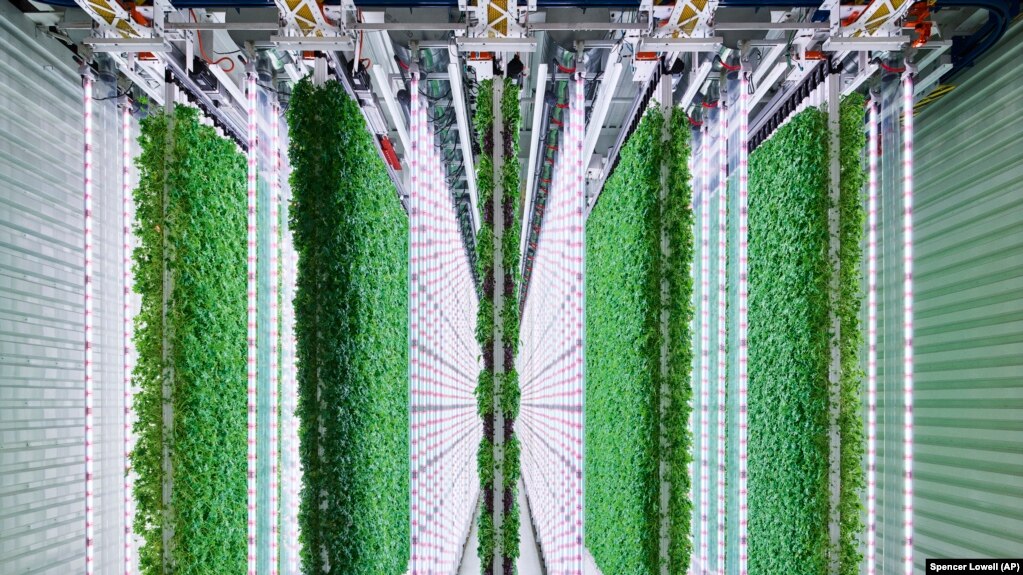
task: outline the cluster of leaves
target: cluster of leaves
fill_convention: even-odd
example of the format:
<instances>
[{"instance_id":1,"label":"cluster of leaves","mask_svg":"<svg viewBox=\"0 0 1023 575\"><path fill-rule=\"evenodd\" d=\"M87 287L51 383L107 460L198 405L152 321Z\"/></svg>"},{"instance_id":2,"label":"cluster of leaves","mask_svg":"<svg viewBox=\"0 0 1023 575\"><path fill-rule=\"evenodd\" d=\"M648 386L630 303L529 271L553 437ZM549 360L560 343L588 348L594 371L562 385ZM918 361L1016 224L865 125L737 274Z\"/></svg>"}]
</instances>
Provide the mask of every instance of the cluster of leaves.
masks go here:
<instances>
[{"instance_id":1,"label":"cluster of leaves","mask_svg":"<svg viewBox=\"0 0 1023 575\"><path fill-rule=\"evenodd\" d=\"M671 487L668 504L669 532L669 572L688 573L692 548L691 533L692 502L689 497L690 487L689 466L692 459L691 449L692 441L689 425L692 394L692 367L693 363L692 330L694 285L691 270L695 256L694 248L691 176L688 161L691 155L690 128L688 120L683 113L673 113L668 124L669 139L664 150L668 158L667 189L666 200L661 209L662 221L668 242L668 261L662 263L662 272L667 283L669 298L661 304L667 307L668 325L668 348L666 382L669 408L663 422L667 436L666 451L661 457L666 461L667 479Z\"/></svg>"},{"instance_id":2,"label":"cluster of leaves","mask_svg":"<svg viewBox=\"0 0 1023 575\"><path fill-rule=\"evenodd\" d=\"M513 81L497 79L504 84L499 112L502 116L502 166L500 176L502 191L500 210L494 209L494 117L493 100L494 80L481 81L474 122L477 138L482 143L477 176L482 225L477 237L477 271L482 283L482 296L479 306L476 335L484 355L484 367L475 390L479 415L484 420L484 434L477 457L483 495L483 508L479 517L479 554L484 572L490 572L494 560L502 560L508 573L519 553L517 541L519 522L515 495L520 474L518 441L513 438L514 423L519 411L520 384L514 368L514 358L518 348L519 312L516 286L519 268L519 241L521 213L519 183L518 140L520 127L519 88ZM503 485L495 485L493 468L498 462L495 453L495 411L499 409L504 421L504 449L500 465L503 472ZM502 491L502 541L497 541L493 521L496 491ZM495 269L496 241L494 224L497 217L502 218L501 269ZM503 358L504 374L496 376L494 356L499 351ZM501 341L495 341L495 313L499 313L503 329ZM501 310L495 310L495 290L502 292Z\"/></svg>"},{"instance_id":3,"label":"cluster of leaves","mask_svg":"<svg viewBox=\"0 0 1023 575\"><path fill-rule=\"evenodd\" d=\"M692 220L688 166L689 132L681 114L668 125L670 144L663 143L664 118L658 110L649 110L621 152L621 158L587 221L587 275L586 504L586 543L604 573L659 573L659 525L660 461L665 459L673 488L668 510L671 539L670 558L673 571L684 572L688 564L690 508L688 497L690 367L692 350L689 324L692 317L690 268L693 255ZM660 448L661 355L661 306L667 306L669 347L667 385L672 407L664 423L670 438L665 453ZM662 162L668 167L666 201L660 202ZM662 223L668 239L670 257L663 259L661 249ZM667 302L661 300L661 279L667 280L671 296Z\"/></svg>"},{"instance_id":4,"label":"cluster of leaves","mask_svg":"<svg viewBox=\"0 0 1023 575\"><path fill-rule=\"evenodd\" d=\"M820 109L809 109L797 115L751 155L749 173L749 483L749 571L754 575L827 573L828 566L829 489L828 395L829 339L829 284L832 268L829 259L828 133L825 114Z\"/></svg>"},{"instance_id":5,"label":"cluster of leaves","mask_svg":"<svg viewBox=\"0 0 1023 575\"><path fill-rule=\"evenodd\" d=\"M502 345L504 354L505 370L499 391L499 404L505 424L505 429L502 471L504 482L504 494L502 528L502 551L505 573L514 573L514 564L519 555L519 530L520 520L516 495L520 473L520 452L518 440L514 436L514 423L519 411L520 388L514 360L518 350L519 334L519 301L517 295L517 285L519 277L521 214L519 177L520 89L515 80L505 79L501 103L503 148L502 179L502 213L503 221L502 254L503 274Z\"/></svg>"},{"instance_id":6,"label":"cluster of leaves","mask_svg":"<svg viewBox=\"0 0 1023 575\"><path fill-rule=\"evenodd\" d=\"M839 416L839 428L841 439L841 487L839 507L840 525L839 574L844 575L857 575L862 557L860 550L860 536L863 531L862 510L862 492L865 486L865 469L862 464L865 451L864 427L861 405L863 373L859 353L862 346L862 333L860 325L862 266L862 244L865 215L862 198L862 193L865 176L863 158L866 142L863 128L865 98L858 93L847 97L841 104L840 146L840 196L839 200L840 228L840 288L837 312L840 322L841 377L841 408Z\"/></svg>"},{"instance_id":7,"label":"cluster of leaves","mask_svg":"<svg viewBox=\"0 0 1023 575\"><path fill-rule=\"evenodd\" d=\"M859 317L864 212L860 195L865 178L862 162L865 140L863 132L863 97L855 94L842 102L840 123L839 290L835 313L840 320L841 404L837 429L841 438L839 512L840 534L839 549L829 549L829 440L830 278L828 211L831 205L828 174L828 132L825 112L813 108L798 115L752 155L750 166L750 455L749 478L750 518L750 569L752 573L816 573L826 571L830 553L838 554L840 574L854 575L860 571L860 538L863 528L861 494L865 484L863 423L860 406L862 371L859 354L862 338Z\"/></svg>"},{"instance_id":8,"label":"cluster of leaves","mask_svg":"<svg viewBox=\"0 0 1023 575\"><path fill-rule=\"evenodd\" d=\"M218 136L213 128L200 124L198 110L178 106L171 117L161 113L142 120L138 166L141 179L134 193L137 215L133 230L140 242L134 253L135 290L141 295L141 311L135 321L135 343L139 355L133 374L138 418L133 428L139 440L130 458L138 476L135 489L137 505L135 531L145 540L139 551L140 571L147 574L164 573L163 529L173 528L169 561L176 573L244 572L246 563L247 512L246 243L246 162L233 143ZM173 485L169 510L163 505L163 447L170 447ZM170 384L174 437L163 436L164 383Z\"/></svg>"},{"instance_id":9,"label":"cluster of leaves","mask_svg":"<svg viewBox=\"0 0 1023 575\"><path fill-rule=\"evenodd\" d=\"M481 81L478 91L477 106L473 121L476 136L481 145L481 151L477 163L477 185L481 215L481 226L477 236L477 273L482 283L482 296L479 302L476 335L482 351L484 363L475 392L477 400L478 413L484 424L484 432L477 455L477 460L483 503L478 519L478 555L483 573L492 572L497 543L494 521L494 477L496 462L494 442L495 438L496 380L494 368L494 299L495 281L494 258L494 211L492 206L495 181L493 175L493 110L492 101L493 79Z\"/></svg>"},{"instance_id":10,"label":"cluster of leaves","mask_svg":"<svg viewBox=\"0 0 1023 575\"><path fill-rule=\"evenodd\" d=\"M407 375L408 221L355 103L336 81L318 87L305 79L295 86L288 112L293 200L289 221L300 257L295 302L296 318L301 460L304 472L300 511L304 573L340 572L354 574L397 574L405 572L409 556L409 428Z\"/></svg>"}]
</instances>

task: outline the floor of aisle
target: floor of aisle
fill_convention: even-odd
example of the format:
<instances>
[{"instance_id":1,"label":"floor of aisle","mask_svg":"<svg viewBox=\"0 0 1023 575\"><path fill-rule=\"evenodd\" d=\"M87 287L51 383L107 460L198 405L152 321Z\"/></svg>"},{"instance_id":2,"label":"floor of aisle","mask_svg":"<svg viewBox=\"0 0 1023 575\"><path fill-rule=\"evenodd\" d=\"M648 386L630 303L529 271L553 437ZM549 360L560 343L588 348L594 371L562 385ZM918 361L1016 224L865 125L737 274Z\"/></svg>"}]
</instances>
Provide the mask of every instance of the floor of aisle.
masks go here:
<instances>
[{"instance_id":1,"label":"floor of aisle","mask_svg":"<svg viewBox=\"0 0 1023 575\"><path fill-rule=\"evenodd\" d=\"M537 545L528 514L524 511L528 509L524 491L524 486L520 480L518 491L519 504L522 520L520 524L520 554L517 565L518 575L540 575L542 571ZM479 559L477 555L478 537L477 523L474 517L458 575L479 575L481 568Z\"/></svg>"}]
</instances>

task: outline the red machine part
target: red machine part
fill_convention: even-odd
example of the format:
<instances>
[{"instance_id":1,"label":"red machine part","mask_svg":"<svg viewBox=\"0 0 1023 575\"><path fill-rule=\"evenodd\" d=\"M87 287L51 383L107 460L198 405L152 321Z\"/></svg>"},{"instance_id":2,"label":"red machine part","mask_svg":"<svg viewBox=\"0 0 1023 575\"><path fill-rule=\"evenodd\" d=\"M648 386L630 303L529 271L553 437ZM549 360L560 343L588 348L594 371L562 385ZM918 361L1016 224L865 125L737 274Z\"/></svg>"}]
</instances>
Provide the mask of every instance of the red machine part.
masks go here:
<instances>
[{"instance_id":1,"label":"red machine part","mask_svg":"<svg viewBox=\"0 0 1023 575\"><path fill-rule=\"evenodd\" d=\"M904 27L914 30L917 34L916 38L912 39L911 46L915 48L921 47L927 43L932 33L932 22L929 21L930 14L931 0L926 0L917 2L910 7Z\"/></svg>"},{"instance_id":2,"label":"red machine part","mask_svg":"<svg viewBox=\"0 0 1023 575\"><path fill-rule=\"evenodd\" d=\"M401 163L395 151L392 143L388 137L383 135L378 135L379 141L384 156L388 163L394 170L399 171L401 170Z\"/></svg>"}]
</instances>

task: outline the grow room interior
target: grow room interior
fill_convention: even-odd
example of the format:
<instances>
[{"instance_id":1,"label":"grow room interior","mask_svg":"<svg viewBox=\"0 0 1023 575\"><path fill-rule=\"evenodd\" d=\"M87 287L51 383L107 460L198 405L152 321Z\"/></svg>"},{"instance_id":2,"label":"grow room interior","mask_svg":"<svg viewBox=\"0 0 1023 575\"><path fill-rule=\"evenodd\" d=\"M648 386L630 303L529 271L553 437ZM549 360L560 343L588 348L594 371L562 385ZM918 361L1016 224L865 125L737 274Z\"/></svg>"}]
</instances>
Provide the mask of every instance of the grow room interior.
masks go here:
<instances>
[{"instance_id":1,"label":"grow room interior","mask_svg":"<svg viewBox=\"0 0 1023 575\"><path fill-rule=\"evenodd\" d=\"M850 575L1019 572L1023 545L1023 35L1019 0L514 0L0 0L0 575L476 575Z\"/></svg>"}]
</instances>

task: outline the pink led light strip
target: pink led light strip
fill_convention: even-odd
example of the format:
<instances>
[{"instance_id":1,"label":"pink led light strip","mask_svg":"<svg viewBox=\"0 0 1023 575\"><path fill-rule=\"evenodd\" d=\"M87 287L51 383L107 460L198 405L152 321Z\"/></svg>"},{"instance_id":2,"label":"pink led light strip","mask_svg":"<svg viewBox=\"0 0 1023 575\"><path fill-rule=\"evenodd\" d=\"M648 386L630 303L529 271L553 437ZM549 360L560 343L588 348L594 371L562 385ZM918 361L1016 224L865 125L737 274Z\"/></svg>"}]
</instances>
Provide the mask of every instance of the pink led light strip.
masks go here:
<instances>
[{"instance_id":1,"label":"pink led light strip","mask_svg":"<svg viewBox=\"0 0 1023 575\"><path fill-rule=\"evenodd\" d=\"M517 364L522 384L522 410L516 425L522 445L522 474L548 571L553 575L576 575L582 573L583 541L583 485L581 474L583 463L584 292L583 271L585 267L584 212L584 175L581 150L584 126L583 79L576 76L573 85L561 154L555 172L534 263L533 281L523 310L521 335L523 342Z\"/></svg>"},{"instance_id":2,"label":"pink led light strip","mask_svg":"<svg viewBox=\"0 0 1023 575\"><path fill-rule=\"evenodd\" d=\"M270 554L270 575L278 575L278 540L279 534L278 523L279 519L278 504L278 405L279 333L278 304L279 258L278 227L280 195L280 171L279 108L276 102L271 107L271 147L270 151L272 168L271 181L270 217L271 221L270 280L270 391L271 398L270 449L271 466L270 489L270 515L271 531Z\"/></svg>"},{"instance_id":3,"label":"pink led light strip","mask_svg":"<svg viewBox=\"0 0 1023 575\"><path fill-rule=\"evenodd\" d=\"M903 79L903 197L904 211L903 218L904 311L903 324L904 344L903 357L904 443L904 575L913 575L913 448L914 352L913 335L914 331L913 244L913 206L914 184L913 176L914 152L914 118L913 114L914 80L911 72L907 72Z\"/></svg>"},{"instance_id":4,"label":"pink led light strip","mask_svg":"<svg viewBox=\"0 0 1023 575\"><path fill-rule=\"evenodd\" d=\"M748 135L749 131L748 120L749 110L748 73L744 65L740 73L739 98L739 271L738 318L739 360L738 378L739 384L739 500L739 575L748 575L748 487L747 483L748 431L748 407L747 403L748 389L748 343L747 339L748 317Z\"/></svg>"},{"instance_id":5,"label":"pink led light strip","mask_svg":"<svg viewBox=\"0 0 1023 575\"><path fill-rule=\"evenodd\" d=\"M247 561L249 575L257 575L256 525L257 517L256 483L257 461L256 445L257 377L257 301L256 297L257 253L257 221L256 217L257 203L256 179L257 175L257 153L256 78L255 73L249 73L246 80L248 125L248 143L247 158L248 162L247 187L248 214L247 221L247 347L247 386L248 420L247 491L248 525Z\"/></svg>"},{"instance_id":6,"label":"pink led light strip","mask_svg":"<svg viewBox=\"0 0 1023 575\"><path fill-rule=\"evenodd\" d=\"M717 556L716 569L721 575L725 574L725 546L726 504L725 492L726 474L726 392L727 378L726 367L727 357L726 308L727 224L728 152L728 109L723 102L719 108L719 177L718 212L717 313L718 317L717 390L718 417L717 424Z\"/></svg>"},{"instance_id":7,"label":"pink led light strip","mask_svg":"<svg viewBox=\"0 0 1023 575\"><path fill-rule=\"evenodd\" d=\"M869 164L868 197L868 365L867 371L868 389L867 445L867 522L866 561L867 575L876 575L876 454L877 432L877 271L878 181L878 104L872 97L869 104L868 158Z\"/></svg>"},{"instance_id":8,"label":"pink led light strip","mask_svg":"<svg viewBox=\"0 0 1023 575\"><path fill-rule=\"evenodd\" d=\"M411 179L410 201L410 328L412 341L409 349L411 386L414 393L418 389L420 373L418 369L419 361L420 295L418 272L422 249L416 246L416 238L420 223L420 154L420 113L419 81L418 74L413 74L411 81L410 128L412 132L411 150L409 155ZM411 454L410 461L411 474L410 483L411 494L410 517L411 541L411 571L413 575L425 572L422 545L420 540L421 524L420 516L423 485L419 473L415 471L420 464L420 454L414 447L419 440L420 434L419 430L424 417L420 411L416 409L416 400L413 396L410 411L411 436L410 450Z\"/></svg>"},{"instance_id":9,"label":"pink led light strip","mask_svg":"<svg viewBox=\"0 0 1023 575\"><path fill-rule=\"evenodd\" d=\"M90 575L94 574L94 509L93 398L94 390L93 369L93 179L93 79L88 72L83 76L84 124L84 187L83 191L84 243L84 372L85 400L84 426L85 458L85 531L86 539L85 574Z\"/></svg>"},{"instance_id":10,"label":"pink led light strip","mask_svg":"<svg viewBox=\"0 0 1023 575\"><path fill-rule=\"evenodd\" d=\"M130 458L131 442L130 414L132 409L131 364L132 343L131 338L131 294L132 288L131 265L131 224L130 147L130 115L131 107L126 101L122 106L121 130L122 174L121 184L122 202L122 337L123 401L123 451L124 463L123 496L124 574L130 575L132 568L132 485Z\"/></svg>"},{"instance_id":11,"label":"pink led light strip","mask_svg":"<svg viewBox=\"0 0 1023 575\"><path fill-rule=\"evenodd\" d=\"M411 174L410 201L410 361L409 368L411 399L410 446L412 472L410 517L412 574L452 572L456 567L463 536L470 524L479 487L474 462L483 426L476 414L474 392L479 369L479 346L475 339L477 299L454 208L427 117L427 109L418 93L419 78L414 75L412 82L411 122L412 148L408 156Z\"/></svg>"},{"instance_id":12,"label":"pink led light strip","mask_svg":"<svg viewBox=\"0 0 1023 575\"><path fill-rule=\"evenodd\" d=\"M699 563L701 572L707 571L709 564L709 446L709 428L710 342L710 171L709 163L711 138L709 129L705 123L702 141L701 164L701 192L700 211L701 233L700 256L700 314L701 318L700 339L700 383L699 387L700 405L700 547Z\"/></svg>"}]
</instances>

